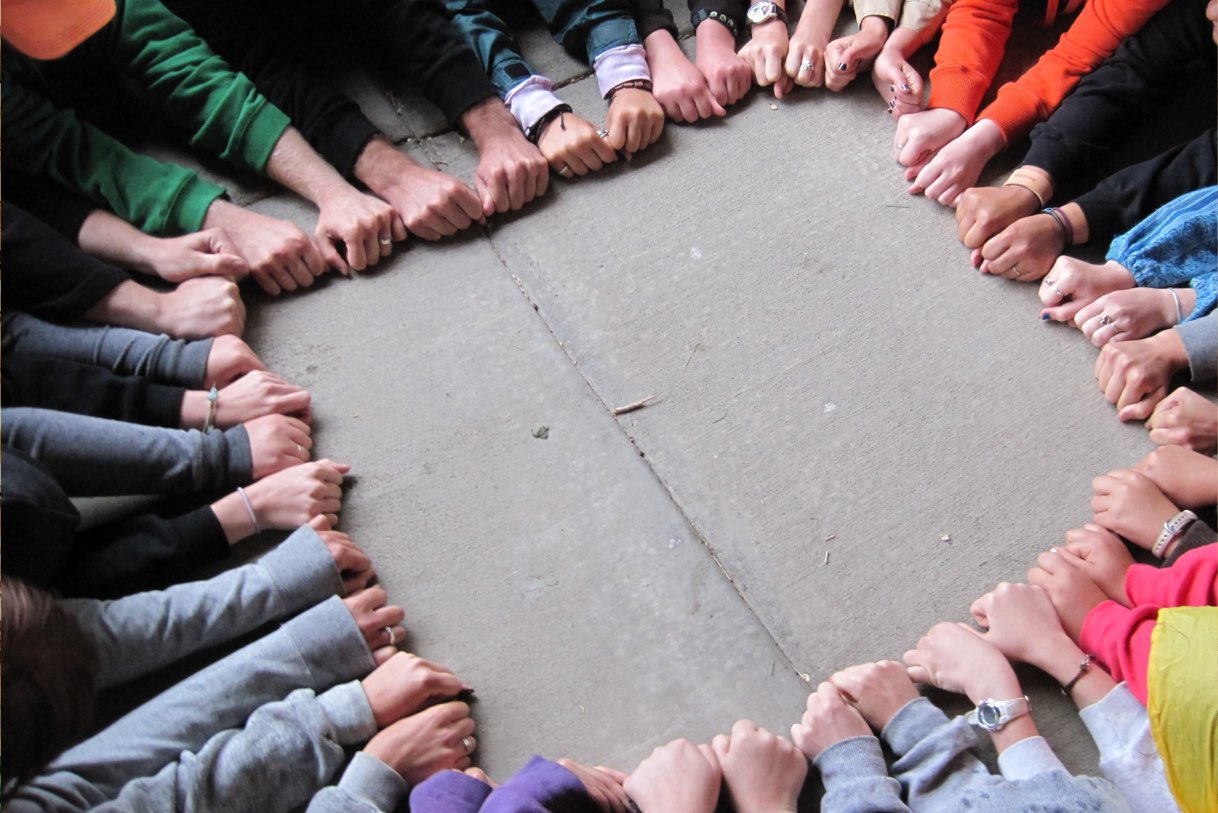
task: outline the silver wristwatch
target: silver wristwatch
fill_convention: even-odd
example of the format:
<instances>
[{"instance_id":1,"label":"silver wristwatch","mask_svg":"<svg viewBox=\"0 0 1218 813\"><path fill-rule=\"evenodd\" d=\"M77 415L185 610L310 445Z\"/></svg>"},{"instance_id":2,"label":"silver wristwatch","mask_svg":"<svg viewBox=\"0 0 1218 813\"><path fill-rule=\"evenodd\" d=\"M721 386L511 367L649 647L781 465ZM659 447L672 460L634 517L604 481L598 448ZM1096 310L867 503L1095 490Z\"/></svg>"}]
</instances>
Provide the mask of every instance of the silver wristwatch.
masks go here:
<instances>
[{"instance_id":1,"label":"silver wristwatch","mask_svg":"<svg viewBox=\"0 0 1218 813\"><path fill-rule=\"evenodd\" d=\"M976 725L989 732L996 732L1001 730L1014 719L1026 715L1030 712L1030 703L1027 695L1018 698L1007 700L997 700L988 698L981 701L975 709L967 714L965 719L971 725Z\"/></svg>"},{"instance_id":2,"label":"silver wristwatch","mask_svg":"<svg viewBox=\"0 0 1218 813\"><path fill-rule=\"evenodd\" d=\"M784 9L770 0L761 0L752 3L748 8L746 18L751 26L759 25L776 18L786 23L787 17Z\"/></svg>"}]
</instances>

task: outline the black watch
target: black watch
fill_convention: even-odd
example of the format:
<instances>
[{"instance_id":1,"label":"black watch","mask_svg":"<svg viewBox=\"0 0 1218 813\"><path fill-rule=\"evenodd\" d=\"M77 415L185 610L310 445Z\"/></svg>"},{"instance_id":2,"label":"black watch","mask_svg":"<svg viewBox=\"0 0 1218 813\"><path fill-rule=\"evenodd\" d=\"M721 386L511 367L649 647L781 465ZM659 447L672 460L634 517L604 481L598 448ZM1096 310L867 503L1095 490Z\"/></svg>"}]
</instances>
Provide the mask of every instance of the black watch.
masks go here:
<instances>
[{"instance_id":1,"label":"black watch","mask_svg":"<svg viewBox=\"0 0 1218 813\"><path fill-rule=\"evenodd\" d=\"M725 26L731 33L734 38L739 38L739 26L736 20L731 16L720 11L701 8L696 11L691 13L691 21L695 31L702 22L708 19L713 20Z\"/></svg>"}]
</instances>

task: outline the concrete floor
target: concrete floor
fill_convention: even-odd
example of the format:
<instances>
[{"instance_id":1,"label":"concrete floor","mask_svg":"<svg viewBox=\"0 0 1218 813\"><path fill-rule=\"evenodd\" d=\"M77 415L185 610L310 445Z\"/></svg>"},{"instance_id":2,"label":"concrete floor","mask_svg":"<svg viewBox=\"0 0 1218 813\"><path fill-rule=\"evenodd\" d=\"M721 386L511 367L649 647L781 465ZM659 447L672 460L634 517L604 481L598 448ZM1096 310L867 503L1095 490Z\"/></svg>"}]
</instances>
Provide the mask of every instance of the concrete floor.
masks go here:
<instances>
[{"instance_id":1,"label":"concrete floor","mask_svg":"<svg viewBox=\"0 0 1218 813\"><path fill-rule=\"evenodd\" d=\"M314 392L317 452L355 466L341 526L369 551L393 599L406 607L413 651L451 665L477 688L478 764L502 778L536 752L628 768L673 737L708 738L745 716L781 732L799 717L808 690L836 669L865 660L900 657L937 620L966 619L969 602L1002 580L1019 580L1036 555L1088 518L1091 478L1136 460L1151 447L1142 426L1121 426L1092 380L1095 350L1070 328L1040 323L1035 287L979 276L956 241L953 212L909 195L890 149L893 128L868 81L839 94L805 91L779 104L757 91L720 121L667 128L661 141L636 159L580 181L554 179L550 193L524 211L442 244L413 243L376 272L270 301L252 292L249 340L272 368ZM476 152L417 97L360 80L350 86L372 117L419 159L471 180ZM1083 727L1054 686L1028 675L1038 724L1072 769L1095 770L1095 754ZM604 114L592 80L535 26L523 36L526 51L563 86L559 94L592 117ZM289 196L238 184L237 199L312 229L312 208ZM1004 76L1015 76L1052 37L1021 23ZM652 406L615 419L610 409L654 394ZM668 2L688 33L684 3Z\"/></svg>"}]
</instances>

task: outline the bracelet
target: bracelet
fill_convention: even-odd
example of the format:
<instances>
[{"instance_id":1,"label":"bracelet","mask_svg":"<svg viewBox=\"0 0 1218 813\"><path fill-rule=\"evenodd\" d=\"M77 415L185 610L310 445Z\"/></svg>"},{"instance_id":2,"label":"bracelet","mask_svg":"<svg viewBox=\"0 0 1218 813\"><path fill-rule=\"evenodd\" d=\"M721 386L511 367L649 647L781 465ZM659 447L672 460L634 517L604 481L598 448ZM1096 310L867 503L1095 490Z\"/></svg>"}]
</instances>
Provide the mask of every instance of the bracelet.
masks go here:
<instances>
[{"instance_id":1,"label":"bracelet","mask_svg":"<svg viewBox=\"0 0 1218 813\"><path fill-rule=\"evenodd\" d=\"M549 124L565 113L570 113L574 111L569 104L560 104L552 109L534 123L534 124L526 133L526 137L532 144L537 145Z\"/></svg>"},{"instance_id":2,"label":"bracelet","mask_svg":"<svg viewBox=\"0 0 1218 813\"><path fill-rule=\"evenodd\" d=\"M1011 173L1003 185L1011 185L1020 186L1029 190L1037 199L1041 208L1047 206L1046 195L1051 195L1051 181L1047 181L1040 175L1027 171L1020 167ZM1045 187L1046 183L1050 186L1042 195L1040 189Z\"/></svg>"},{"instance_id":3,"label":"bracelet","mask_svg":"<svg viewBox=\"0 0 1218 813\"><path fill-rule=\"evenodd\" d=\"M1074 237L1073 228L1068 219L1059 209L1050 207L1042 209L1042 213L1046 213L1053 217L1062 232L1064 243L1064 248L1068 249L1074 245Z\"/></svg>"},{"instance_id":4,"label":"bracelet","mask_svg":"<svg viewBox=\"0 0 1218 813\"><path fill-rule=\"evenodd\" d=\"M215 424L215 420L218 404L218 390L214 384L208 394L208 414L203 429L205 433L214 428Z\"/></svg>"},{"instance_id":5,"label":"bracelet","mask_svg":"<svg viewBox=\"0 0 1218 813\"><path fill-rule=\"evenodd\" d=\"M1029 185L1008 179L1003 185L1006 186L1016 186L1025 189L1033 194L1037 199L1039 206L1044 207L1046 203L1046 201L1038 191Z\"/></svg>"},{"instance_id":6,"label":"bracelet","mask_svg":"<svg viewBox=\"0 0 1218 813\"><path fill-rule=\"evenodd\" d=\"M255 535L261 534L261 532L253 506L243 487L237 487L237 492L243 501L248 512L253 526Z\"/></svg>"},{"instance_id":7,"label":"bracelet","mask_svg":"<svg viewBox=\"0 0 1218 813\"><path fill-rule=\"evenodd\" d=\"M738 38L739 34L738 24L734 18L722 12L715 10L700 9L696 12L691 14L691 21L695 32L700 23L707 19L711 19L725 26L730 32L733 38Z\"/></svg>"},{"instance_id":8,"label":"bracelet","mask_svg":"<svg viewBox=\"0 0 1218 813\"><path fill-rule=\"evenodd\" d=\"M653 89L653 85L650 79L635 79L622 82L610 89L606 96L611 104L617 92L626 89L639 89L650 93Z\"/></svg>"},{"instance_id":9,"label":"bracelet","mask_svg":"<svg viewBox=\"0 0 1218 813\"><path fill-rule=\"evenodd\" d=\"M1081 662L1077 673L1072 679L1061 687L1062 695L1069 696L1072 690L1076 685L1089 670L1092 662L1092 656L1088 653Z\"/></svg>"},{"instance_id":10,"label":"bracelet","mask_svg":"<svg viewBox=\"0 0 1218 813\"><path fill-rule=\"evenodd\" d=\"M1183 320L1182 306L1178 295L1174 289L1170 288L1168 290L1172 297L1175 303L1177 315L1177 325L1181 324Z\"/></svg>"},{"instance_id":11,"label":"bracelet","mask_svg":"<svg viewBox=\"0 0 1218 813\"><path fill-rule=\"evenodd\" d=\"M1197 515L1190 510L1184 510L1163 523L1163 528L1151 550L1152 554L1157 558L1162 558L1165 550L1191 523L1197 520Z\"/></svg>"}]
</instances>

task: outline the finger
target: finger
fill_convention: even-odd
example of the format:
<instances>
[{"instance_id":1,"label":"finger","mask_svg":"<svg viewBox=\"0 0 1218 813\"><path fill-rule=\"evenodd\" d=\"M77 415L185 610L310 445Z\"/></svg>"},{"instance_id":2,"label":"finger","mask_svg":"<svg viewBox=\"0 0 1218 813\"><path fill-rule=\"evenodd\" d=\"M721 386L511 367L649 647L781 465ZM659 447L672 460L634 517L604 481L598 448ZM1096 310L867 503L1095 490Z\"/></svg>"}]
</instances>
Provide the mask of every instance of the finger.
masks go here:
<instances>
[{"instance_id":1,"label":"finger","mask_svg":"<svg viewBox=\"0 0 1218 813\"><path fill-rule=\"evenodd\" d=\"M372 655L374 659L374 663L378 666L382 665L392 658L398 651L396 647L385 646L373 650Z\"/></svg>"},{"instance_id":2,"label":"finger","mask_svg":"<svg viewBox=\"0 0 1218 813\"><path fill-rule=\"evenodd\" d=\"M638 151L641 146L643 126L642 122L638 120L634 120L629 123L626 129L625 151L629 155Z\"/></svg>"},{"instance_id":3,"label":"finger","mask_svg":"<svg viewBox=\"0 0 1218 813\"><path fill-rule=\"evenodd\" d=\"M453 202L464 217L458 217L461 229L468 228L476 220L482 217L482 207L477 195L466 183L460 183Z\"/></svg>"},{"instance_id":4,"label":"finger","mask_svg":"<svg viewBox=\"0 0 1218 813\"><path fill-rule=\"evenodd\" d=\"M378 241L379 229L371 229L357 228L352 233L348 246L352 242L359 243L363 251L365 259L365 268L375 266L379 261L381 254L380 245Z\"/></svg>"},{"instance_id":5,"label":"finger","mask_svg":"<svg viewBox=\"0 0 1218 813\"><path fill-rule=\"evenodd\" d=\"M717 760L721 762L727 757L730 749L730 737L724 734L717 734L710 743L710 747Z\"/></svg>"},{"instance_id":6,"label":"finger","mask_svg":"<svg viewBox=\"0 0 1218 813\"><path fill-rule=\"evenodd\" d=\"M501 195L506 196L506 203L510 210L518 210L535 195L535 185L532 175L522 166L517 166L513 168L513 176L506 176L502 183L498 185L501 191Z\"/></svg>"},{"instance_id":7,"label":"finger","mask_svg":"<svg viewBox=\"0 0 1218 813\"><path fill-rule=\"evenodd\" d=\"M598 137L592 141L592 151L596 158L600 160L602 166L616 160L616 153L611 144L609 139L603 139ZM601 168L598 165L597 169Z\"/></svg>"},{"instance_id":8,"label":"finger","mask_svg":"<svg viewBox=\"0 0 1218 813\"><path fill-rule=\"evenodd\" d=\"M1118 419L1123 422L1139 420L1144 420L1150 413L1153 409L1155 402L1154 397L1147 397L1129 404L1118 409Z\"/></svg>"},{"instance_id":9,"label":"finger","mask_svg":"<svg viewBox=\"0 0 1218 813\"><path fill-rule=\"evenodd\" d=\"M325 515L318 515L310 519L307 524L310 527L317 531L321 531L330 530L332 526Z\"/></svg>"}]
</instances>

